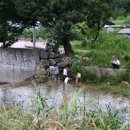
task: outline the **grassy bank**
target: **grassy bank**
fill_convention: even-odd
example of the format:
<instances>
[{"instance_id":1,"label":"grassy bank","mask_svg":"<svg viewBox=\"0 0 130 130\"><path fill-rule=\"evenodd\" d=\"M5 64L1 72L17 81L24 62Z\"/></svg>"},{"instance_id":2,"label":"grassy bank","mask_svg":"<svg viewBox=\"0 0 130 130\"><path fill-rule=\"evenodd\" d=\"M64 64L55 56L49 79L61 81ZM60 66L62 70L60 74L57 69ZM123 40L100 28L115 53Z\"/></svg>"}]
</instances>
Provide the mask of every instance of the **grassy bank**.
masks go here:
<instances>
[{"instance_id":1,"label":"grassy bank","mask_svg":"<svg viewBox=\"0 0 130 130\"><path fill-rule=\"evenodd\" d=\"M82 81L86 83L87 84L91 83L90 84L93 88L102 91L111 92L116 94L120 94L125 96L129 96L130 92L130 87L128 86L125 87L120 85L124 81L128 81L126 82L130 83L130 79L128 74L122 74L117 75L117 77L103 77L100 79L97 78L97 77L86 72L81 68L84 66L97 66L107 68L112 68L111 64L111 60L115 57L119 58L119 59L121 63L121 68L126 69L129 74L130 70L130 39L126 36L122 36L118 34L119 29L116 29L112 32L108 32L107 30L103 29L100 33L100 35L98 40L96 43L92 43L82 40L76 41L72 41L72 45L74 49L74 58L76 55L76 57L71 67L72 73L72 77L74 77L78 71L79 72L82 74ZM84 57L88 58L88 60L83 60L77 59L77 56L82 57L81 59ZM128 21L129 17L128 17L126 21Z\"/></svg>"},{"instance_id":2,"label":"grassy bank","mask_svg":"<svg viewBox=\"0 0 130 130\"><path fill-rule=\"evenodd\" d=\"M115 20L113 20L114 23L118 25L125 25L129 27L130 27L130 16L129 15L126 17L119 17Z\"/></svg>"},{"instance_id":3,"label":"grassy bank","mask_svg":"<svg viewBox=\"0 0 130 130\"><path fill-rule=\"evenodd\" d=\"M73 41L72 44L73 47L75 52L75 55L77 55L90 58L91 59L87 62L85 62L82 64L89 65L95 65L103 67L111 67L110 61L111 61L113 57L118 57L121 62L121 67L124 68L129 68L130 58L130 39L127 38L129 37L123 36L122 36L116 33L120 30L116 30L113 32L108 32L104 29L105 30L102 30L100 34L99 39L96 43L90 43L83 41Z\"/></svg>"},{"instance_id":4,"label":"grassy bank","mask_svg":"<svg viewBox=\"0 0 130 130\"><path fill-rule=\"evenodd\" d=\"M115 76L117 77L108 76L98 77L85 71L82 66L82 63L81 63L77 61L75 62L73 62L73 63L70 69L71 69L71 75L70 75L73 79L74 80L77 73L78 72L80 72L82 76L81 81L83 84L84 82L83 86L87 87L85 88L90 88L95 90L98 91L103 91L112 93L117 94L121 94L119 95L130 97L130 78L128 73L127 72L125 73L119 73Z\"/></svg>"},{"instance_id":5,"label":"grassy bank","mask_svg":"<svg viewBox=\"0 0 130 130\"><path fill-rule=\"evenodd\" d=\"M115 85L112 85L108 82L105 83L103 82L96 83L98 82L94 83L83 83L86 85L82 85L86 87L86 90L88 88L93 90L94 91L102 91L103 92L115 94L127 97L130 97L130 88L128 87L123 87L119 84Z\"/></svg>"},{"instance_id":6,"label":"grassy bank","mask_svg":"<svg viewBox=\"0 0 130 130\"><path fill-rule=\"evenodd\" d=\"M67 95L63 95L63 105L59 108L54 107L56 106L48 106L46 102L46 98L39 92L37 94L37 99L35 103L34 101L34 105L31 110L26 111L25 109L23 113L23 109L21 106L11 107L3 107L0 111L0 130L10 130L10 128L14 130L124 130L129 129L129 122L127 123L123 123L123 121L120 116L120 113L118 113L112 109L111 110L111 106L107 106L107 112L105 112L105 113L98 108L93 107L91 110L87 110L87 106L84 97L84 101L83 103L77 102L79 101L76 95L75 96L68 104Z\"/></svg>"}]
</instances>

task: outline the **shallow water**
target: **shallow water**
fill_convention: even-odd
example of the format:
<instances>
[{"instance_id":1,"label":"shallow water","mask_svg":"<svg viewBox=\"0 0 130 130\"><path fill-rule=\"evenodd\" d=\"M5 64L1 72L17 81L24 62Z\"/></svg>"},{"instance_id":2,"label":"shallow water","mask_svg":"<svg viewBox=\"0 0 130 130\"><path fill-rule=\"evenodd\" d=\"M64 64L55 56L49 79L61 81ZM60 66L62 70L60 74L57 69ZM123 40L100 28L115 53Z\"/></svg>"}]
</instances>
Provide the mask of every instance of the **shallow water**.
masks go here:
<instances>
[{"instance_id":1,"label":"shallow water","mask_svg":"<svg viewBox=\"0 0 130 130\"><path fill-rule=\"evenodd\" d=\"M1 87L0 90L0 104L1 106L6 105L16 105L20 104L21 105L25 108L30 108L34 99L36 99L37 92L40 91L46 97L48 105L52 106L51 105L59 107L62 103L64 95L67 96L68 102L71 102L73 98L73 97L77 97L79 104L79 105L85 102L86 106L87 109L90 110L99 108L104 111L107 111L108 107L109 106L110 106L112 111L120 112L124 112L125 118L126 118L130 119L130 114L129 116L130 110L130 99L118 95L114 95L109 93L99 92L94 91L96 90L88 89L84 89L84 87L77 88L69 84L67 85L65 90L63 90L63 85L62 83L58 83L58 84L53 81L49 81L44 84L41 84L36 87L32 85L25 86L16 88L14 87L5 87L7 88Z\"/></svg>"}]
</instances>

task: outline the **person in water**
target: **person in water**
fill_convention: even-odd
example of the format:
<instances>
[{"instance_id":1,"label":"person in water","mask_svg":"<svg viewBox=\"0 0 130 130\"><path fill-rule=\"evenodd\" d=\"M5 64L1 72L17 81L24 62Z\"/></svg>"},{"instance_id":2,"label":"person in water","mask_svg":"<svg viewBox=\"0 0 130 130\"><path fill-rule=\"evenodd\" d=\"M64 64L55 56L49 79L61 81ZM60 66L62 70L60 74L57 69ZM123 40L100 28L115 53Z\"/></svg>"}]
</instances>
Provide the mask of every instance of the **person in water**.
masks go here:
<instances>
[{"instance_id":1,"label":"person in water","mask_svg":"<svg viewBox=\"0 0 130 130\"><path fill-rule=\"evenodd\" d=\"M54 66L54 78L57 82L59 75L59 68L56 63Z\"/></svg>"},{"instance_id":2,"label":"person in water","mask_svg":"<svg viewBox=\"0 0 130 130\"><path fill-rule=\"evenodd\" d=\"M68 75L67 67L64 67L63 72L63 81L64 83L65 79Z\"/></svg>"},{"instance_id":3,"label":"person in water","mask_svg":"<svg viewBox=\"0 0 130 130\"><path fill-rule=\"evenodd\" d=\"M66 77L64 81L64 85L67 85L70 78L68 77Z\"/></svg>"},{"instance_id":4,"label":"person in water","mask_svg":"<svg viewBox=\"0 0 130 130\"><path fill-rule=\"evenodd\" d=\"M81 73L78 72L76 78L76 84L79 88L81 81Z\"/></svg>"}]
</instances>

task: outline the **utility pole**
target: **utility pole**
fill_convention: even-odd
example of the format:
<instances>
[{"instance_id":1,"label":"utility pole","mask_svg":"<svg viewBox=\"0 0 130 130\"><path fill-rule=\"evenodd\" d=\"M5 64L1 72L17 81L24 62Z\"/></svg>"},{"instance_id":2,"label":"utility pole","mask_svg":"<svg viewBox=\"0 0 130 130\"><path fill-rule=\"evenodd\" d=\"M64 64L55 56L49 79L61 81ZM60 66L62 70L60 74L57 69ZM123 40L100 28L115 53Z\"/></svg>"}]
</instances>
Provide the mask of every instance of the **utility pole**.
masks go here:
<instances>
[{"instance_id":1,"label":"utility pole","mask_svg":"<svg viewBox=\"0 0 130 130\"><path fill-rule=\"evenodd\" d=\"M33 27L33 47L37 46L36 45L36 30L34 25Z\"/></svg>"}]
</instances>

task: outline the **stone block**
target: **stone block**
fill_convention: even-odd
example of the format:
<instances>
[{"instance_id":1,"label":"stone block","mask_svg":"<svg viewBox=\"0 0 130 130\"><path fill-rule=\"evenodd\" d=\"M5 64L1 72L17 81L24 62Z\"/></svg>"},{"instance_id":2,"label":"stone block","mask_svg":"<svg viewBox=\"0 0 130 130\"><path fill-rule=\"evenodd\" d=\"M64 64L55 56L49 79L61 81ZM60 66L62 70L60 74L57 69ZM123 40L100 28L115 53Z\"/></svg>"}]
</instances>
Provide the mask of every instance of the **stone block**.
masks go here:
<instances>
[{"instance_id":1,"label":"stone block","mask_svg":"<svg viewBox=\"0 0 130 130\"><path fill-rule=\"evenodd\" d=\"M66 62L59 62L57 65L60 67L64 67L68 65L70 63Z\"/></svg>"},{"instance_id":2,"label":"stone block","mask_svg":"<svg viewBox=\"0 0 130 130\"><path fill-rule=\"evenodd\" d=\"M43 59L47 59L48 57L48 52L47 52L43 50L41 50L40 54L40 58Z\"/></svg>"}]
</instances>

